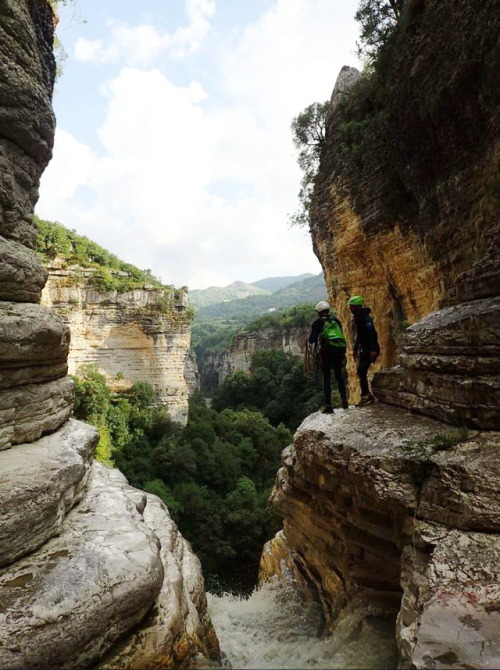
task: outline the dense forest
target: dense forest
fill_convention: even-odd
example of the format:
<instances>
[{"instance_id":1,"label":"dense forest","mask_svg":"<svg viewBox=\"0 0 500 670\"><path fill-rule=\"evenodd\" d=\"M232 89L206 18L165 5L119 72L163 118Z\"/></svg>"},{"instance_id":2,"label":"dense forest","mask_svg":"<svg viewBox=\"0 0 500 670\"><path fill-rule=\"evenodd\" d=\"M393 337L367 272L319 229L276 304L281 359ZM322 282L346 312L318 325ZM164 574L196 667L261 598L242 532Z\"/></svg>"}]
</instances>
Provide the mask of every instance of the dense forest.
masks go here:
<instances>
[{"instance_id":1,"label":"dense forest","mask_svg":"<svg viewBox=\"0 0 500 670\"><path fill-rule=\"evenodd\" d=\"M280 528L278 521L269 508L267 502L280 462L281 451L291 442L292 432L304 417L319 406L321 399L318 380L305 378L300 360L277 350L254 354L250 374L238 373L227 378L209 408L200 393L191 398L187 425L184 429L171 421L165 407L155 405L155 391L146 382L137 382L127 392L111 393L105 379L94 366L83 366L75 378L76 394L75 416L98 427L101 436L97 454L99 461L119 467L132 485L159 496L167 505L173 518L200 558L209 589L248 592L255 584L262 545Z\"/></svg>"}]
</instances>

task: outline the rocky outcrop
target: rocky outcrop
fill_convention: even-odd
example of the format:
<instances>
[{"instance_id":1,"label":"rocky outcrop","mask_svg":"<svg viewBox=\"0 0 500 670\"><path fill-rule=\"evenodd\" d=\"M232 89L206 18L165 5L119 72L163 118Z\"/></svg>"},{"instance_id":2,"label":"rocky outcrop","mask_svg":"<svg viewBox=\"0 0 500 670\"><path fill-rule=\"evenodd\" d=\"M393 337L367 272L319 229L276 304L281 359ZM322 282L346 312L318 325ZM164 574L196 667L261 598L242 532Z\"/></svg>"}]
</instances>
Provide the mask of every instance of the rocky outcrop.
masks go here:
<instances>
[{"instance_id":1,"label":"rocky outcrop","mask_svg":"<svg viewBox=\"0 0 500 670\"><path fill-rule=\"evenodd\" d=\"M333 417L316 413L305 420L295 435L294 444L285 450L272 499L284 522L282 533L265 549L261 564L261 580L279 572L322 603L327 631L332 631L343 608L355 597L369 598L388 614L398 609L397 636L403 667L455 667L464 666L465 659L476 658L470 667L496 667L500 659L491 634L500 621L497 604L500 591L498 584L499 524L500 434L483 432L458 434L445 424L382 404L359 410L337 410ZM436 665L427 665L426 656Z\"/></svg>"},{"instance_id":2,"label":"rocky outcrop","mask_svg":"<svg viewBox=\"0 0 500 670\"><path fill-rule=\"evenodd\" d=\"M498 340L500 324L500 297L495 295L449 306L428 315L407 330L402 342L402 350L398 366L378 373L373 380L373 391L381 400L458 425L466 425L496 430L500 430L500 346ZM500 285L500 277L496 276L491 284L491 294L494 290L492 284Z\"/></svg>"},{"instance_id":3,"label":"rocky outcrop","mask_svg":"<svg viewBox=\"0 0 500 670\"><path fill-rule=\"evenodd\" d=\"M96 269L75 267L64 268L60 261L49 265L48 281L42 293L42 303L51 308L71 330L71 341L68 358L69 374L76 374L81 365L94 364L106 378L111 389L118 391L128 388L136 381L146 381L154 387L159 403L166 405L174 422L185 424L187 420L190 386L196 388L196 377L192 370L189 351L190 343L190 326L187 290L149 287L123 292L102 290L95 283Z\"/></svg>"},{"instance_id":4,"label":"rocky outcrop","mask_svg":"<svg viewBox=\"0 0 500 670\"><path fill-rule=\"evenodd\" d=\"M378 603L381 612L397 612L396 632L401 668L492 668L500 665L499 628L500 433L498 380L499 260L491 241L498 235L496 166L498 159L498 115L494 106L499 20L494 1L457 0L449 5L435 2L407 3L407 9L376 70L384 76L361 79L349 67L343 70L334 90L325 146L314 193L311 228L315 250L323 266L330 297L342 317L347 316L346 297L362 293L374 311L383 353L371 388L382 404L336 412L332 417L315 414L305 420L285 453L273 494L273 503L284 519L283 531L267 546L262 559L262 580L277 572L322 602L327 630L334 630L347 605L360 598Z\"/></svg>"},{"instance_id":5,"label":"rocky outcrop","mask_svg":"<svg viewBox=\"0 0 500 670\"><path fill-rule=\"evenodd\" d=\"M236 335L228 351L218 352L202 352L199 363L200 371L200 383L203 390L210 393L215 392L218 386L231 374L238 371L249 372L252 354L257 351L277 350L289 354L302 357L304 353L304 344L310 329L305 327L288 329L265 328L258 331L250 332L244 330Z\"/></svg>"},{"instance_id":6,"label":"rocky outcrop","mask_svg":"<svg viewBox=\"0 0 500 670\"><path fill-rule=\"evenodd\" d=\"M130 487L121 473L92 461L99 434L94 428L70 418L73 406L73 381L66 375L70 328L56 314L38 304L47 273L31 249L37 232L32 218L39 178L50 157L54 131L51 95L55 67L52 52L53 13L47 0L3 0L0 12L0 223L0 475L0 660L1 668L94 667L105 661L105 667L193 667L194 663L215 664L219 656L217 642L207 614L200 565L159 499ZM160 339L156 321L151 319L151 331Z\"/></svg>"},{"instance_id":7,"label":"rocky outcrop","mask_svg":"<svg viewBox=\"0 0 500 670\"><path fill-rule=\"evenodd\" d=\"M450 7L434 2L408 3L408 12L401 21L398 38L392 42L383 60L381 77L361 80L349 88L355 76L350 68L344 68L332 96L332 110L327 123L326 145L323 151L312 206L311 229L314 248L323 267L330 298L344 321L348 317L346 298L351 294L363 294L374 313L382 347L381 367L395 365L398 352L398 340L405 327L449 302L451 292L461 300L477 299L482 277L498 271L498 255L490 241L498 237L498 122L495 100L499 21L495 0L487 0L478 5L470 0L458 0ZM460 292L458 277L476 265L475 287L468 297Z\"/></svg>"}]
</instances>

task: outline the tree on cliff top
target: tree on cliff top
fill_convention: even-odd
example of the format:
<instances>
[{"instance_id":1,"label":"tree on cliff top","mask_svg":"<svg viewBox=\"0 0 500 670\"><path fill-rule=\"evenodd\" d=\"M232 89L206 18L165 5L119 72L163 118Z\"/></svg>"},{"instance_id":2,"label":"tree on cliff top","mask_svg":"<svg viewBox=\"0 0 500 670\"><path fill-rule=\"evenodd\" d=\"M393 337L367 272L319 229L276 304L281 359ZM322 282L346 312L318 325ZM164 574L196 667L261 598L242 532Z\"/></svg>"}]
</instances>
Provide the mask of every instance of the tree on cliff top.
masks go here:
<instances>
[{"instance_id":1,"label":"tree on cliff top","mask_svg":"<svg viewBox=\"0 0 500 670\"><path fill-rule=\"evenodd\" d=\"M291 127L294 145L298 150L298 163L303 172L299 194L300 207L298 212L289 217L292 225L308 225L311 202L315 180L318 170L321 151L326 141L326 119L330 104L328 100L324 102L311 104L292 121Z\"/></svg>"},{"instance_id":2,"label":"tree on cliff top","mask_svg":"<svg viewBox=\"0 0 500 670\"><path fill-rule=\"evenodd\" d=\"M363 58L367 59L369 63L373 63L380 49L388 40L393 33L402 16L407 0L361 0L354 18L361 24L361 30L360 41L358 44L358 54Z\"/></svg>"}]
</instances>

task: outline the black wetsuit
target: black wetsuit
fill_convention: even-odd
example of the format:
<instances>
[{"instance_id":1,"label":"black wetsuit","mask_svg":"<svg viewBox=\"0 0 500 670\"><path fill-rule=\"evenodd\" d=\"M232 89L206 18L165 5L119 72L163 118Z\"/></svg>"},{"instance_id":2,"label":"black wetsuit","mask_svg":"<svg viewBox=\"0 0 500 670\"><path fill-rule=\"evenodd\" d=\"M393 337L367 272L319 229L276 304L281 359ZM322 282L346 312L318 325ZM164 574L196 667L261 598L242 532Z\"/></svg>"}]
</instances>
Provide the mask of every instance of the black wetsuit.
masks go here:
<instances>
[{"instance_id":1,"label":"black wetsuit","mask_svg":"<svg viewBox=\"0 0 500 670\"><path fill-rule=\"evenodd\" d=\"M369 387L367 377L368 370L373 361L371 357L371 352L380 353L380 349L377 332L371 316L370 317L371 309L367 307L363 307L359 314L353 316L353 323L355 335L354 350L358 353L357 374L360 381L361 391L362 396L370 395Z\"/></svg>"},{"instance_id":2,"label":"black wetsuit","mask_svg":"<svg viewBox=\"0 0 500 670\"><path fill-rule=\"evenodd\" d=\"M321 340L319 337L327 320L335 320L342 329L340 321L335 317L330 315L327 317L319 317L312 325L309 340L309 344L319 344L318 352L320 360L323 379L323 388L325 400L325 405L331 406L331 370L333 369L341 399L344 406L347 404L347 396L346 385L343 374L343 368L345 360L346 347L321 347Z\"/></svg>"}]
</instances>

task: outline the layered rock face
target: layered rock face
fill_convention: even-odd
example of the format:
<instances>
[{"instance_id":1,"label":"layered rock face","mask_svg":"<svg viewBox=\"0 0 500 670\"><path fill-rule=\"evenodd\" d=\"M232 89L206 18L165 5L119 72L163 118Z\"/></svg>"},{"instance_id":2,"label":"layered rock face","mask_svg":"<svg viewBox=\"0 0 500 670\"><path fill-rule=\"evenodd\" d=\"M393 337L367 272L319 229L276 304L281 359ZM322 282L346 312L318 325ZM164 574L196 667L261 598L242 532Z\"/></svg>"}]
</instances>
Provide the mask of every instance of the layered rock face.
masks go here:
<instances>
[{"instance_id":1,"label":"layered rock face","mask_svg":"<svg viewBox=\"0 0 500 670\"><path fill-rule=\"evenodd\" d=\"M202 356L200 368L200 380L201 388L208 392L214 392L230 374L238 371L249 372L252 354L257 351L277 350L286 353L302 357L304 353L304 343L309 333L308 329L293 328L281 333L274 329L264 329L260 331L251 333L243 332L236 335L228 351L217 353L209 352Z\"/></svg>"},{"instance_id":2,"label":"layered rock face","mask_svg":"<svg viewBox=\"0 0 500 670\"><path fill-rule=\"evenodd\" d=\"M361 292L372 307L383 350L379 366L388 367L396 362L399 336L403 328L451 301L451 294L460 301L487 297L480 293L481 276L495 274L498 292L498 251L491 242L498 237L498 120L496 105L499 18L495 0L487 0L478 5L470 0L458 0L450 7L434 2L409 3L396 43L384 65L385 69L379 83L350 86L357 77L351 68L344 68L332 97L332 110L327 123L327 135L313 201L311 229L314 247L323 267L330 296L344 321L349 318L345 298ZM476 266L475 289L466 296L458 286L458 277ZM346 116L344 103L355 95L358 106ZM385 86L381 94L375 87ZM348 133L358 132L354 140Z\"/></svg>"},{"instance_id":3,"label":"layered rock face","mask_svg":"<svg viewBox=\"0 0 500 670\"><path fill-rule=\"evenodd\" d=\"M333 630L347 603L360 599L387 616L397 613L395 628L402 668L491 668L499 666L499 501L500 453L498 379L499 283L498 249L491 244L498 234L498 190L495 167L498 157L498 115L494 103L498 80L500 18L494 1L457 0L453 3L409 2L390 56L385 60L383 105L379 96L349 68L343 70L335 88L313 205L311 230L315 249L322 263L330 296L342 317L347 315L346 297L363 293L374 312L383 352L379 366L399 365L376 373L371 387L381 402L370 407L337 411L332 417L314 414L303 423L285 454L272 497L284 520L284 529L267 547L262 558L262 579L279 572L322 602L327 630ZM358 96L352 118L345 118L347 96ZM372 104L381 115L375 119L365 110ZM352 158L361 145L364 153ZM352 132L358 133L352 147Z\"/></svg>"},{"instance_id":4,"label":"layered rock face","mask_svg":"<svg viewBox=\"0 0 500 670\"><path fill-rule=\"evenodd\" d=\"M305 594L313 594L323 605L326 632L333 631L345 605L354 600L370 605L372 612L389 617L397 613L396 633L403 667L428 668L494 668L500 663L500 647L495 632L500 625L498 602L500 595L500 540L499 535L500 433L485 432L454 434L449 426L426 417L416 417L405 410L381 404L366 409L337 410L333 416L313 414L298 428L293 445L285 449L272 500L284 520L283 531L265 547L261 563L261 581L276 573L292 580Z\"/></svg>"},{"instance_id":5,"label":"layered rock face","mask_svg":"<svg viewBox=\"0 0 500 670\"><path fill-rule=\"evenodd\" d=\"M38 301L47 275L31 249L36 233L32 217L40 176L50 157L54 128L51 97L55 66L52 54L53 14L46 0L2 0L0 14L0 278L0 570L0 664L1 668L94 667L102 663L107 667L194 667L199 660L205 665L218 658L217 642L208 618L200 566L159 499L131 488L119 472L92 461L98 435L94 428L70 418L73 405L73 382L66 376L70 328Z\"/></svg>"},{"instance_id":6,"label":"layered rock face","mask_svg":"<svg viewBox=\"0 0 500 670\"><path fill-rule=\"evenodd\" d=\"M106 377L109 385L114 390L124 390L137 381L148 381L156 390L158 402L167 406L173 420L184 425L187 420L190 389L198 385L189 354L190 330L187 289L169 290L150 287L122 293L97 289L93 280L95 269L62 268L60 263L50 264L47 283L42 293L42 303L50 307L72 331L68 359L69 373L75 375L82 364L95 364Z\"/></svg>"}]
</instances>

